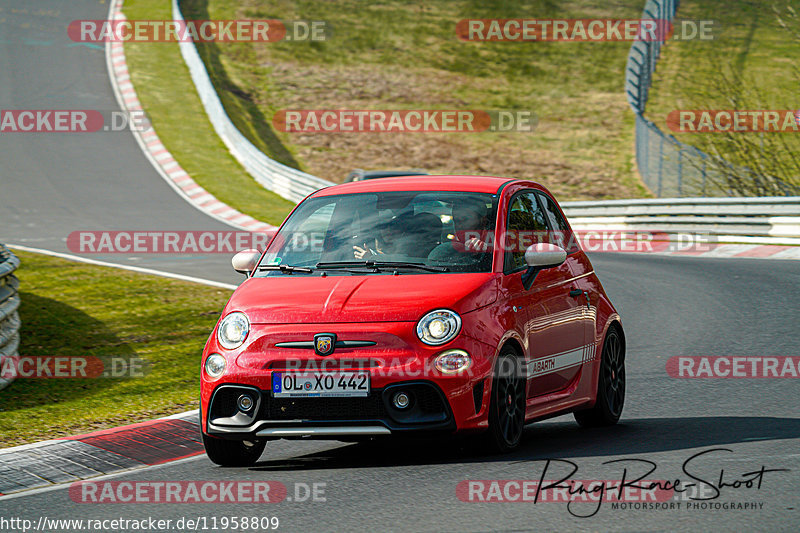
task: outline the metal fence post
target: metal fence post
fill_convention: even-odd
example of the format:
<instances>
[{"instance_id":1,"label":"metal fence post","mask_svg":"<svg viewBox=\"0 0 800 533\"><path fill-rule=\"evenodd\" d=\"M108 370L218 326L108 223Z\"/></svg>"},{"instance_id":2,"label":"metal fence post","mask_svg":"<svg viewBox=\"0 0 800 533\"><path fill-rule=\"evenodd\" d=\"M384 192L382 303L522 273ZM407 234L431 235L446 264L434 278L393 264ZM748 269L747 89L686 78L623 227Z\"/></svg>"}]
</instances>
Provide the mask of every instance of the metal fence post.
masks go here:
<instances>
[{"instance_id":1,"label":"metal fence post","mask_svg":"<svg viewBox=\"0 0 800 533\"><path fill-rule=\"evenodd\" d=\"M702 178L702 196L706 196L706 174L707 170L706 155L702 152L700 152L703 161L701 174Z\"/></svg>"},{"instance_id":2,"label":"metal fence post","mask_svg":"<svg viewBox=\"0 0 800 533\"><path fill-rule=\"evenodd\" d=\"M657 196L661 197L662 187L662 181L663 159L663 148L664 140L663 135L659 135L660 142L659 143L659 154L658 175Z\"/></svg>"}]
</instances>

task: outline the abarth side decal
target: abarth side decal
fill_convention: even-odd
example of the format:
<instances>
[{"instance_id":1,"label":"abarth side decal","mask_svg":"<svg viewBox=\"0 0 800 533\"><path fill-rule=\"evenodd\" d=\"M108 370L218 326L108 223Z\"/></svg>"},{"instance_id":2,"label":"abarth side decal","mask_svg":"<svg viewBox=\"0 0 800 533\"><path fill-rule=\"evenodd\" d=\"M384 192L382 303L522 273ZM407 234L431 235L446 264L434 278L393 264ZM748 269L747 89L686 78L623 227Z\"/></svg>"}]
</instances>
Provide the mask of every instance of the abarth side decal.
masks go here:
<instances>
[{"instance_id":1,"label":"abarth side decal","mask_svg":"<svg viewBox=\"0 0 800 533\"><path fill-rule=\"evenodd\" d=\"M540 358L527 362L527 375L528 379L556 372L576 366L579 366L594 359L595 349L594 344L588 344L577 349L553 355L548 357Z\"/></svg>"}]
</instances>

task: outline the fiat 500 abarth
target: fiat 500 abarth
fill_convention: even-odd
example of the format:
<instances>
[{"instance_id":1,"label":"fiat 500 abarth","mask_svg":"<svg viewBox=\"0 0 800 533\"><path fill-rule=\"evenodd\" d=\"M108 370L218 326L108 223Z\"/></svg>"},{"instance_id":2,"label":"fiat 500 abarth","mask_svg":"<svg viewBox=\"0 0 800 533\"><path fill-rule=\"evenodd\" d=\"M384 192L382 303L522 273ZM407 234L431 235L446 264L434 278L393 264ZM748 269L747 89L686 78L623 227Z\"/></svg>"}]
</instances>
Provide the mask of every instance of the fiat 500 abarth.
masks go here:
<instances>
[{"instance_id":1,"label":"fiat 500 abarth","mask_svg":"<svg viewBox=\"0 0 800 533\"><path fill-rule=\"evenodd\" d=\"M625 394L624 339L621 321L553 196L538 183L494 177L429 176L388 178L350 183L315 191L294 209L263 253L249 249L233 257L234 268L248 276L228 302L203 352L201 374L201 415L204 446L211 461L228 466L256 463L267 441L280 438L327 438L347 440L436 432L478 433L493 450L508 451L519 445L525 423L573 412L580 426L613 425L620 417Z\"/></svg>"}]
</instances>

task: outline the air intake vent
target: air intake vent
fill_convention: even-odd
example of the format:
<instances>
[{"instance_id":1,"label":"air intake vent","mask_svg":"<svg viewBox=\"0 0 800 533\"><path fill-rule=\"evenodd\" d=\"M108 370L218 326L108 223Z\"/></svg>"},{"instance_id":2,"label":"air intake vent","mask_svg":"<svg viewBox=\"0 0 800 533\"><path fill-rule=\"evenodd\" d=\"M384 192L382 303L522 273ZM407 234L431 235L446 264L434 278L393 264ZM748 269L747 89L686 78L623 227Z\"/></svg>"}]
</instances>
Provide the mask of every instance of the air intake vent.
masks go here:
<instances>
[{"instance_id":1,"label":"air intake vent","mask_svg":"<svg viewBox=\"0 0 800 533\"><path fill-rule=\"evenodd\" d=\"M475 410L476 415L480 412L483 402L484 385L484 381L481 381L480 383L474 386L473 391L473 395Z\"/></svg>"}]
</instances>

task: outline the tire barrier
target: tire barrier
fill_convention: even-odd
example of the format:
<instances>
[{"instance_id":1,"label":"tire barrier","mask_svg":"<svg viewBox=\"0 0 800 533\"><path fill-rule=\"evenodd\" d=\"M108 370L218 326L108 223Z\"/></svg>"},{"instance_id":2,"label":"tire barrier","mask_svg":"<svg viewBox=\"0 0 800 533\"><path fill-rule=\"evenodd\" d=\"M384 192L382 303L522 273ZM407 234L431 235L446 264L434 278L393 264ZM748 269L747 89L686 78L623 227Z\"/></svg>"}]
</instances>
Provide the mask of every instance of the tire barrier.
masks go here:
<instances>
[{"instance_id":1,"label":"tire barrier","mask_svg":"<svg viewBox=\"0 0 800 533\"><path fill-rule=\"evenodd\" d=\"M0 243L0 389L5 388L14 378L4 379L1 371L7 363L7 359L13 359L15 365L19 356L18 349L20 340L19 331L21 323L18 311L20 300L18 293L19 281L14 274L20 263L19 259L8 249Z\"/></svg>"}]
</instances>

